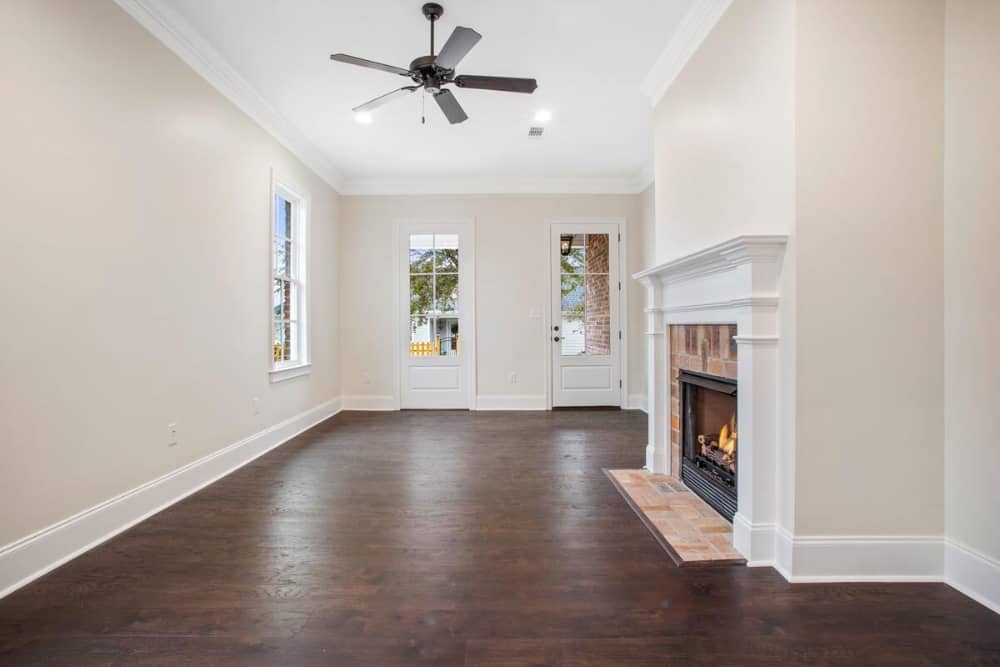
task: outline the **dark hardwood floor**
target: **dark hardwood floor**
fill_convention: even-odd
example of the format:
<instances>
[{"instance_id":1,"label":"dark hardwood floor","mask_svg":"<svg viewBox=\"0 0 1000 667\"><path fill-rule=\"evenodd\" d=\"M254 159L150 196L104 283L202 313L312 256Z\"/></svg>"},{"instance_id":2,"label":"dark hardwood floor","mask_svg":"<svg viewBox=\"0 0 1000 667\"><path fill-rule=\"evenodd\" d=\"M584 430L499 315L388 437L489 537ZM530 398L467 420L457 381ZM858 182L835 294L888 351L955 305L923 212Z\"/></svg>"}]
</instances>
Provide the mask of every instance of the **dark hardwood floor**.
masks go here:
<instances>
[{"instance_id":1,"label":"dark hardwood floor","mask_svg":"<svg viewBox=\"0 0 1000 667\"><path fill-rule=\"evenodd\" d=\"M640 467L645 443L645 415L627 412L563 411L548 413L476 413L454 412L344 413L0 601L0 664L307 664L632 665L931 665L1000 664L1000 616L941 584L789 585L772 569L729 566L677 569L601 471L603 467Z\"/></svg>"}]
</instances>

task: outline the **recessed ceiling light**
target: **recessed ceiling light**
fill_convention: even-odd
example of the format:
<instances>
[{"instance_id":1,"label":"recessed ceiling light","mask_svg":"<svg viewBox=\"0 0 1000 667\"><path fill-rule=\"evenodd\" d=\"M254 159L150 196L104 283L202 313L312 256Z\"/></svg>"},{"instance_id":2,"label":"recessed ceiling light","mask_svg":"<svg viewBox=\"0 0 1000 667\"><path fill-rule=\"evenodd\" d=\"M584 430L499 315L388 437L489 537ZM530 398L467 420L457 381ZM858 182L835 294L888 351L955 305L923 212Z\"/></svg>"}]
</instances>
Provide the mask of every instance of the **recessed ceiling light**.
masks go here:
<instances>
[{"instance_id":1,"label":"recessed ceiling light","mask_svg":"<svg viewBox=\"0 0 1000 667\"><path fill-rule=\"evenodd\" d=\"M365 124L363 125L372 124L373 118L371 114L367 112L360 112L355 114L355 120L360 124Z\"/></svg>"},{"instance_id":2,"label":"recessed ceiling light","mask_svg":"<svg viewBox=\"0 0 1000 667\"><path fill-rule=\"evenodd\" d=\"M547 123L552 119L552 115L550 111L545 109L540 109L542 110L537 111L534 117L534 120L539 123Z\"/></svg>"}]
</instances>

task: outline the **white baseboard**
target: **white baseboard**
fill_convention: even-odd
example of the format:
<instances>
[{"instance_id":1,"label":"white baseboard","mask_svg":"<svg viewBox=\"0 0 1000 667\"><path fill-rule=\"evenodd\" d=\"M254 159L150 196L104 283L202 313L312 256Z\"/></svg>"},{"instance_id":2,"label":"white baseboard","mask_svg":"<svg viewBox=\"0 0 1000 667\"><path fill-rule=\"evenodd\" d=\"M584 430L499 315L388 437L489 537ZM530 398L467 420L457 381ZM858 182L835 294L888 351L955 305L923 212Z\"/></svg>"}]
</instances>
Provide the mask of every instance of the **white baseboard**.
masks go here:
<instances>
[{"instance_id":1,"label":"white baseboard","mask_svg":"<svg viewBox=\"0 0 1000 667\"><path fill-rule=\"evenodd\" d=\"M626 399L626 409L631 409L640 410L647 413L647 402L645 394L629 394Z\"/></svg>"},{"instance_id":2,"label":"white baseboard","mask_svg":"<svg viewBox=\"0 0 1000 667\"><path fill-rule=\"evenodd\" d=\"M547 410L546 395L487 395L479 394L476 402L478 410L494 410L527 411Z\"/></svg>"},{"instance_id":3,"label":"white baseboard","mask_svg":"<svg viewBox=\"0 0 1000 667\"><path fill-rule=\"evenodd\" d=\"M389 395L348 395L343 397L343 409L348 410L371 411L392 411L399 410L399 404L393 396Z\"/></svg>"},{"instance_id":4,"label":"white baseboard","mask_svg":"<svg viewBox=\"0 0 1000 667\"><path fill-rule=\"evenodd\" d=\"M748 563L757 566L771 564L775 561L775 540L776 526L772 523L752 523L743 515L737 512L733 521L733 547L744 556Z\"/></svg>"},{"instance_id":5,"label":"white baseboard","mask_svg":"<svg viewBox=\"0 0 1000 667\"><path fill-rule=\"evenodd\" d=\"M0 599L50 571L243 466L308 429L340 412L341 400L333 399L272 426L251 436L30 535L0 548Z\"/></svg>"},{"instance_id":6,"label":"white baseboard","mask_svg":"<svg viewBox=\"0 0 1000 667\"><path fill-rule=\"evenodd\" d=\"M833 582L943 582L944 563L943 538L934 536L793 536L782 527L776 531L775 568L791 583Z\"/></svg>"},{"instance_id":7,"label":"white baseboard","mask_svg":"<svg viewBox=\"0 0 1000 667\"><path fill-rule=\"evenodd\" d=\"M1000 561L978 552L967 546L950 539L945 540L944 564L945 582L964 594L987 607L1000 615Z\"/></svg>"}]
</instances>

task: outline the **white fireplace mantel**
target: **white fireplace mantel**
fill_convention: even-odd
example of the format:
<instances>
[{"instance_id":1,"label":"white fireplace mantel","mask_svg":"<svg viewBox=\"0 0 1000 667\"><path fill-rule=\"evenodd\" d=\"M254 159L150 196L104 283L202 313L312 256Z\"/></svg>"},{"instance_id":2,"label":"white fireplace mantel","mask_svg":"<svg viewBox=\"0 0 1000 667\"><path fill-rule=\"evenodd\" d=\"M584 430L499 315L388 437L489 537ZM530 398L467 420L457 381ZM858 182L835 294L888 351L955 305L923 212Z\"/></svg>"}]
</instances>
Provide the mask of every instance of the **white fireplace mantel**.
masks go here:
<instances>
[{"instance_id":1,"label":"white fireplace mantel","mask_svg":"<svg viewBox=\"0 0 1000 667\"><path fill-rule=\"evenodd\" d=\"M736 324L739 433L739 460L737 468L737 511L734 521L734 546L752 564L773 562L775 557L777 474L777 390L780 343L778 332L779 279L786 242L786 236L741 236L637 273L633 276L647 287L647 358L649 439L646 455L647 467L654 472L670 474L670 356L668 326L675 324Z\"/></svg>"}]
</instances>

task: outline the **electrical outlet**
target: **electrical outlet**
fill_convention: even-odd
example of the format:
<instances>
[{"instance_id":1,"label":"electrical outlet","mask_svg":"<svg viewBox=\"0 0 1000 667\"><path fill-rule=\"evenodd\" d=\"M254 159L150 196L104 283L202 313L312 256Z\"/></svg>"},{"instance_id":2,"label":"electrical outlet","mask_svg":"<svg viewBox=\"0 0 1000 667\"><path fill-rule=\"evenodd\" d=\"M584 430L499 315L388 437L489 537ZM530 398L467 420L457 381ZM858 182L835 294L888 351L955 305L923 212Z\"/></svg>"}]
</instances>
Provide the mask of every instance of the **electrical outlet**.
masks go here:
<instances>
[{"instance_id":1,"label":"electrical outlet","mask_svg":"<svg viewBox=\"0 0 1000 667\"><path fill-rule=\"evenodd\" d=\"M170 423L167 427L167 434L168 438L167 445L171 447L178 444L177 427L177 423Z\"/></svg>"},{"instance_id":2,"label":"electrical outlet","mask_svg":"<svg viewBox=\"0 0 1000 667\"><path fill-rule=\"evenodd\" d=\"M516 372L512 372L509 376L509 383L512 384L517 384L518 382L518 376Z\"/></svg>"},{"instance_id":3,"label":"electrical outlet","mask_svg":"<svg viewBox=\"0 0 1000 667\"><path fill-rule=\"evenodd\" d=\"M260 413L260 400L257 396L252 399L253 411L253 415L258 416Z\"/></svg>"},{"instance_id":4,"label":"electrical outlet","mask_svg":"<svg viewBox=\"0 0 1000 667\"><path fill-rule=\"evenodd\" d=\"M362 376L362 380L364 385L367 386L371 385L371 377L369 373L365 372Z\"/></svg>"}]
</instances>

